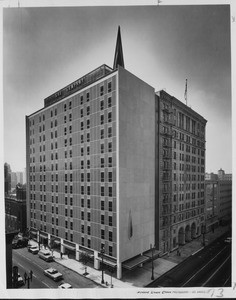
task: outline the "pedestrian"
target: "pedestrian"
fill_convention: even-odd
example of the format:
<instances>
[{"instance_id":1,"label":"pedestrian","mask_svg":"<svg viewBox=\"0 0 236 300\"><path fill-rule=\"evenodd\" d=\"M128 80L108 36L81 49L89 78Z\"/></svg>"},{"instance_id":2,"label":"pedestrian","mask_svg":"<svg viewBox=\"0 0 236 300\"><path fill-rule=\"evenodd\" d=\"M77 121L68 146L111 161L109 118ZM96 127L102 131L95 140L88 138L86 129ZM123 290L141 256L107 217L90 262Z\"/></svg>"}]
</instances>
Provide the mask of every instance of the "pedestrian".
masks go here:
<instances>
[{"instance_id":1,"label":"pedestrian","mask_svg":"<svg viewBox=\"0 0 236 300\"><path fill-rule=\"evenodd\" d=\"M27 277L27 273L25 271L24 275L25 283L26 285Z\"/></svg>"},{"instance_id":2,"label":"pedestrian","mask_svg":"<svg viewBox=\"0 0 236 300\"><path fill-rule=\"evenodd\" d=\"M61 260L63 256L63 253L61 251L60 254Z\"/></svg>"},{"instance_id":3,"label":"pedestrian","mask_svg":"<svg viewBox=\"0 0 236 300\"><path fill-rule=\"evenodd\" d=\"M30 279L32 282L33 271L31 269L30 274Z\"/></svg>"}]
</instances>

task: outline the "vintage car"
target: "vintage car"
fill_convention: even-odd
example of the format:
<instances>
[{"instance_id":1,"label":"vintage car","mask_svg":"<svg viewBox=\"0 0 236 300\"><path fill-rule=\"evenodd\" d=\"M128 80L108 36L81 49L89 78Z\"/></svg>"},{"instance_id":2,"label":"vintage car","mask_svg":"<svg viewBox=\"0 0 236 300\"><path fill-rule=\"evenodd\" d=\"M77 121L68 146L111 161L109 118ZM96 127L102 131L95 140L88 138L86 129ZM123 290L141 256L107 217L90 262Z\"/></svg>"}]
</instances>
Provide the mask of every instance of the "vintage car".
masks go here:
<instances>
[{"instance_id":1,"label":"vintage car","mask_svg":"<svg viewBox=\"0 0 236 300\"><path fill-rule=\"evenodd\" d=\"M54 281L58 281L62 279L63 279L63 275L57 271L57 270L53 268L49 268L49 269L44 270L44 275L45 275L54 280Z\"/></svg>"}]
</instances>

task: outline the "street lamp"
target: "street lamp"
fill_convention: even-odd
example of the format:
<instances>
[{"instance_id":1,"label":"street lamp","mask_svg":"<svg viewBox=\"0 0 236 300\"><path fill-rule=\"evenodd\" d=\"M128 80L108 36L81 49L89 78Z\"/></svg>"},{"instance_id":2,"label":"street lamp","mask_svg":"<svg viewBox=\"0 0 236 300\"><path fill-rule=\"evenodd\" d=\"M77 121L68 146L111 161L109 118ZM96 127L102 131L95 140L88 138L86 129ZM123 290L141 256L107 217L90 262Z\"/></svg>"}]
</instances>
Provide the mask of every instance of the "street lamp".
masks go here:
<instances>
[{"instance_id":1,"label":"street lamp","mask_svg":"<svg viewBox=\"0 0 236 300\"><path fill-rule=\"evenodd\" d=\"M153 253L155 248L155 244L152 248L152 244L150 244L150 246L152 253L152 273L151 280L154 280L154 270L153 257Z\"/></svg>"},{"instance_id":2,"label":"street lamp","mask_svg":"<svg viewBox=\"0 0 236 300\"><path fill-rule=\"evenodd\" d=\"M102 263L102 279L101 283L104 284L104 276L103 271L104 273L103 266L103 258L105 251L105 250L102 245L101 251Z\"/></svg>"}]
</instances>

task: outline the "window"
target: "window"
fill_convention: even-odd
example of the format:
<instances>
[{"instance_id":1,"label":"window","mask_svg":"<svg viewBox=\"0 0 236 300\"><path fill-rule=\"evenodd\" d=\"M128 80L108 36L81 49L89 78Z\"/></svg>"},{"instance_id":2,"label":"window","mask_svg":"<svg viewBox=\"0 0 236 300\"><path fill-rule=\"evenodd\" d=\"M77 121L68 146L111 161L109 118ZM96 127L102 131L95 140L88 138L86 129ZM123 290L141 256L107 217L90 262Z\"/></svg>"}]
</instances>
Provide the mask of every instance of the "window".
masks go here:
<instances>
[{"instance_id":1,"label":"window","mask_svg":"<svg viewBox=\"0 0 236 300\"><path fill-rule=\"evenodd\" d=\"M84 123L82 121L80 125L81 125L81 130L85 129L84 128Z\"/></svg>"},{"instance_id":2,"label":"window","mask_svg":"<svg viewBox=\"0 0 236 300\"><path fill-rule=\"evenodd\" d=\"M84 173L81 173L81 182L84 182Z\"/></svg>"},{"instance_id":3,"label":"window","mask_svg":"<svg viewBox=\"0 0 236 300\"><path fill-rule=\"evenodd\" d=\"M112 187L109 187L109 197L112 197Z\"/></svg>"},{"instance_id":4,"label":"window","mask_svg":"<svg viewBox=\"0 0 236 300\"><path fill-rule=\"evenodd\" d=\"M90 186L87 186L87 195L90 195Z\"/></svg>"},{"instance_id":5,"label":"window","mask_svg":"<svg viewBox=\"0 0 236 300\"><path fill-rule=\"evenodd\" d=\"M112 137L112 127L108 127L108 138Z\"/></svg>"},{"instance_id":6,"label":"window","mask_svg":"<svg viewBox=\"0 0 236 300\"><path fill-rule=\"evenodd\" d=\"M81 169L84 169L84 161L81 161Z\"/></svg>"},{"instance_id":7,"label":"window","mask_svg":"<svg viewBox=\"0 0 236 300\"><path fill-rule=\"evenodd\" d=\"M87 115L91 114L90 113L90 106L88 106L87 109Z\"/></svg>"},{"instance_id":8,"label":"window","mask_svg":"<svg viewBox=\"0 0 236 300\"><path fill-rule=\"evenodd\" d=\"M112 167L112 157L108 157L108 166L111 167Z\"/></svg>"},{"instance_id":9,"label":"window","mask_svg":"<svg viewBox=\"0 0 236 300\"><path fill-rule=\"evenodd\" d=\"M105 230L103 229L101 229L101 239L104 239L105 237Z\"/></svg>"},{"instance_id":10,"label":"window","mask_svg":"<svg viewBox=\"0 0 236 300\"><path fill-rule=\"evenodd\" d=\"M68 134L67 133L67 128L65 126L64 131L64 135Z\"/></svg>"},{"instance_id":11,"label":"window","mask_svg":"<svg viewBox=\"0 0 236 300\"><path fill-rule=\"evenodd\" d=\"M110 82L108 82L108 93L110 93L112 89L112 83Z\"/></svg>"},{"instance_id":12,"label":"window","mask_svg":"<svg viewBox=\"0 0 236 300\"><path fill-rule=\"evenodd\" d=\"M101 186L101 196L105 196L105 187L103 186Z\"/></svg>"},{"instance_id":13,"label":"window","mask_svg":"<svg viewBox=\"0 0 236 300\"><path fill-rule=\"evenodd\" d=\"M109 203L109 211L112 211L112 201L107 202Z\"/></svg>"},{"instance_id":14,"label":"window","mask_svg":"<svg viewBox=\"0 0 236 300\"><path fill-rule=\"evenodd\" d=\"M81 211L81 219L84 220L84 211ZM82 226L84 226L83 224Z\"/></svg>"},{"instance_id":15,"label":"window","mask_svg":"<svg viewBox=\"0 0 236 300\"><path fill-rule=\"evenodd\" d=\"M104 168L104 158L101 158L101 168Z\"/></svg>"},{"instance_id":16,"label":"window","mask_svg":"<svg viewBox=\"0 0 236 300\"><path fill-rule=\"evenodd\" d=\"M101 224L104 224L105 222L105 217L102 213L101 218Z\"/></svg>"},{"instance_id":17,"label":"window","mask_svg":"<svg viewBox=\"0 0 236 300\"><path fill-rule=\"evenodd\" d=\"M91 128L90 127L90 120L88 118L87 123L87 129Z\"/></svg>"},{"instance_id":18,"label":"window","mask_svg":"<svg viewBox=\"0 0 236 300\"><path fill-rule=\"evenodd\" d=\"M112 241L112 231L109 231L109 241Z\"/></svg>"},{"instance_id":19,"label":"window","mask_svg":"<svg viewBox=\"0 0 236 300\"><path fill-rule=\"evenodd\" d=\"M104 108L104 103L103 99L100 103L100 109L103 110Z\"/></svg>"},{"instance_id":20,"label":"window","mask_svg":"<svg viewBox=\"0 0 236 300\"><path fill-rule=\"evenodd\" d=\"M72 107L72 102L70 100L69 105L69 109L73 108Z\"/></svg>"},{"instance_id":21,"label":"window","mask_svg":"<svg viewBox=\"0 0 236 300\"><path fill-rule=\"evenodd\" d=\"M84 198L81 198L81 207L84 207Z\"/></svg>"},{"instance_id":22,"label":"window","mask_svg":"<svg viewBox=\"0 0 236 300\"><path fill-rule=\"evenodd\" d=\"M87 133L87 142L90 142L90 133Z\"/></svg>"},{"instance_id":23,"label":"window","mask_svg":"<svg viewBox=\"0 0 236 300\"><path fill-rule=\"evenodd\" d=\"M89 226L87 226L87 234L90 235L91 235L91 227Z\"/></svg>"},{"instance_id":24,"label":"window","mask_svg":"<svg viewBox=\"0 0 236 300\"><path fill-rule=\"evenodd\" d=\"M91 221L91 213L89 211L87 214L87 220L90 221Z\"/></svg>"},{"instance_id":25,"label":"window","mask_svg":"<svg viewBox=\"0 0 236 300\"><path fill-rule=\"evenodd\" d=\"M112 152L112 142L109 142L108 145L108 151L111 152Z\"/></svg>"},{"instance_id":26,"label":"window","mask_svg":"<svg viewBox=\"0 0 236 300\"><path fill-rule=\"evenodd\" d=\"M108 122L111 122L112 120L112 112L109 112L108 115Z\"/></svg>"},{"instance_id":27,"label":"window","mask_svg":"<svg viewBox=\"0 0 236 300\"><path fill-rule=\"evenodd\" d=\"M101 153L104 153L104 144L101 144Z\"/></svg>"},{"instance_id":28,"label":"window","mask_svg":"<svg viewBox=\"0 0 236 300\"><path fill-rule=\"evenodd\" d=\"M87 101L87 103L90 99L90 95L88 91L86 95Z\"/></svg>"},{"instance_id":29,"label":"window","mask_svg":"<svg viewBox=\"0 0 236 300\"><path fill-rule=\"evenodd\" d=\"M109 256L112 256L113 251L113 247L111 246L109 246Z\"/></svg>"},{"instance_id":30,"label":"window","mask_svg":"<svg viewBox=\"0 0 236 300\"><path fill-rule=\"evenodd\" d=\"M102 121L100 122L102 126L104 123L104 115L101 115L100 120Z\"/></svg>"},{"instance_id":31,"label":"window","mask_svg":"<svg viewBox=\"0 0 236 300\"><path fill-rule=\"evenodd\" d=\"M87 199L87 208L90 208L90 199Z\"/></svg>"},{"instance_id":32,"label":"window","mask_svg":"<svg viewBox=\"0 0 236 300\"><path fill-rule=\"evenodd\" d=\"M69 117L69 121L72 121L72 114L70 112Z\"/></svg>"},{"instance_id":33,"label":"window","mask_svg":"<svg viewBox=\"0 0 236 300\"><path fill-rule=\"evenodd\" d=\"M68 110L67 109L67 107L65 103L64 105L64 111Z\"/></svg>"},{"instance_id":34,"label":"window","mask_svg":"<svg viewBox=\"0 0 236 300\"><path fill-rule=\"evenodd\" d=\"M91 147L87 146L87 155L90 155L90 148Z\"/></svg>"},{"instance_id":35,"label":"window","mask_svg":"<svg viewBox=\"0 0 236 300\"><path fill-rule=\"evenodd\" d=\"M83 102L83 95L81 95L80 98L80 103L82 106Z\"/></svg>"},{"instance_id":36,"label":"window","mask_svg":"<svg viewBox=\"0 0 236 300\"><path fill-rule=\"evenodd\" d=\"M101 137L99 138L104 139L104 129L101 129L100 135Z\"/></svg>"},{"instance_id":37,"label":"window","mask_svg":"<svg viewBox=\"0 0 236 300\"><path fill-rule=\"evenodd\" d=\"M70 126L69 129L69 133L72 133L72 126Z\"/></svg>"},{"instance_id":38,"label":"window","mask_svg":"<svg viewBox=\"0 0 236 300\"><path fill-rule=\"evenodd\" d=\"M85 136L81 135L81 143L85 142L84 141L84 137Z\"/></svg>"},{"instance_id":39,"label":"window","mask_svg":"<svg viewBox=\"0 0 236 300\"><path fill-rule=\"evenodd\" d=\"M87 182L90 182L90 173L87 173Z\"/></svg>"},{"instance_id":40,"label":"window","mask_svg":"<svg viewBox=\"0 0 236 300\"><path fill-rule=\"evenodd\" d=\"M90 160L87 160L87 169L90 169Z\"/></svg>"},{"instance_id":41,"label":"window","mask_svg":"<svg viewBox=\"0 0 236 300\"><path fill-rule=\"evenodd\" d=\"M103 96L104 94L104 86L100 86L100 96Z\"/></svg>"},{"instance_id":42,"label":"window","mask_svg":"<svg viewBox=\"0 0 236 300\"><path fill-rule=\"evenodd\" d=\"M64 116L64 123L68 122L67 121L67 116Z\"/></svg>"},{"instance_id":43,"label":"window","mask_svg":"<svg viewBox=\"0 0 236 300\"><path fill-rule=\"evenodd\" d=\"M104 178L105 178L104 174L106 173L102 172L101 173L101 182L104 182Z\"/></svg>"},{"instance_id":44,"label":"window","mask_svg":"<svg viewBox=\"0 0 236 300\"><path fill-rule=\"evenodd\" d=\"M112 172L109 172L108 175L109 182L112 182Z\"/></svg>"},{"instance_id":45,"label":"window","mask_svg":"<svg viewBox=\"0 0 236 300\"><path fill-rule=\"evenodd\" d=\"M83 109L81 109L80 112L80 116L83 117Z\"/></svg>"}]
</instances>

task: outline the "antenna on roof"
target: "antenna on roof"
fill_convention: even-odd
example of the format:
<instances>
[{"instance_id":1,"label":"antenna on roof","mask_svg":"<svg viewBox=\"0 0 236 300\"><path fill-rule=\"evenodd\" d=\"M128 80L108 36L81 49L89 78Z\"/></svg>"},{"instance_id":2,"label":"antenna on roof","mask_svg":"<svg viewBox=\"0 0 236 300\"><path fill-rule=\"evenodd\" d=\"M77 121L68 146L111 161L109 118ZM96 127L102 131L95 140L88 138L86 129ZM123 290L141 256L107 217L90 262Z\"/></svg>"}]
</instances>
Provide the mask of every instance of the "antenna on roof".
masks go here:
<instances>
[{"instance_id":1,"label":"antenna on roof","mask_svg":"<svg viewBox=\"0 0 236 300\"><path fill-rule=\"evenodd\" d=\"M119 64L121 66L124 68L124 62L122 46L121 35L120 30L120 26L118 26L118 30L117 37L115 53L114 59L113 70L117 69Z\"/></svg>"},{"instance_id":2,"label":"antenna on roof","mask_svg":"<svg viewBox=\"0 0 236 300\"><path fill-rule=\"evenodd\" d=\"M187 106L187 78L186 81L185 88L184 99L185 97L186 104Z\"/></svg>"}]
</instances>

